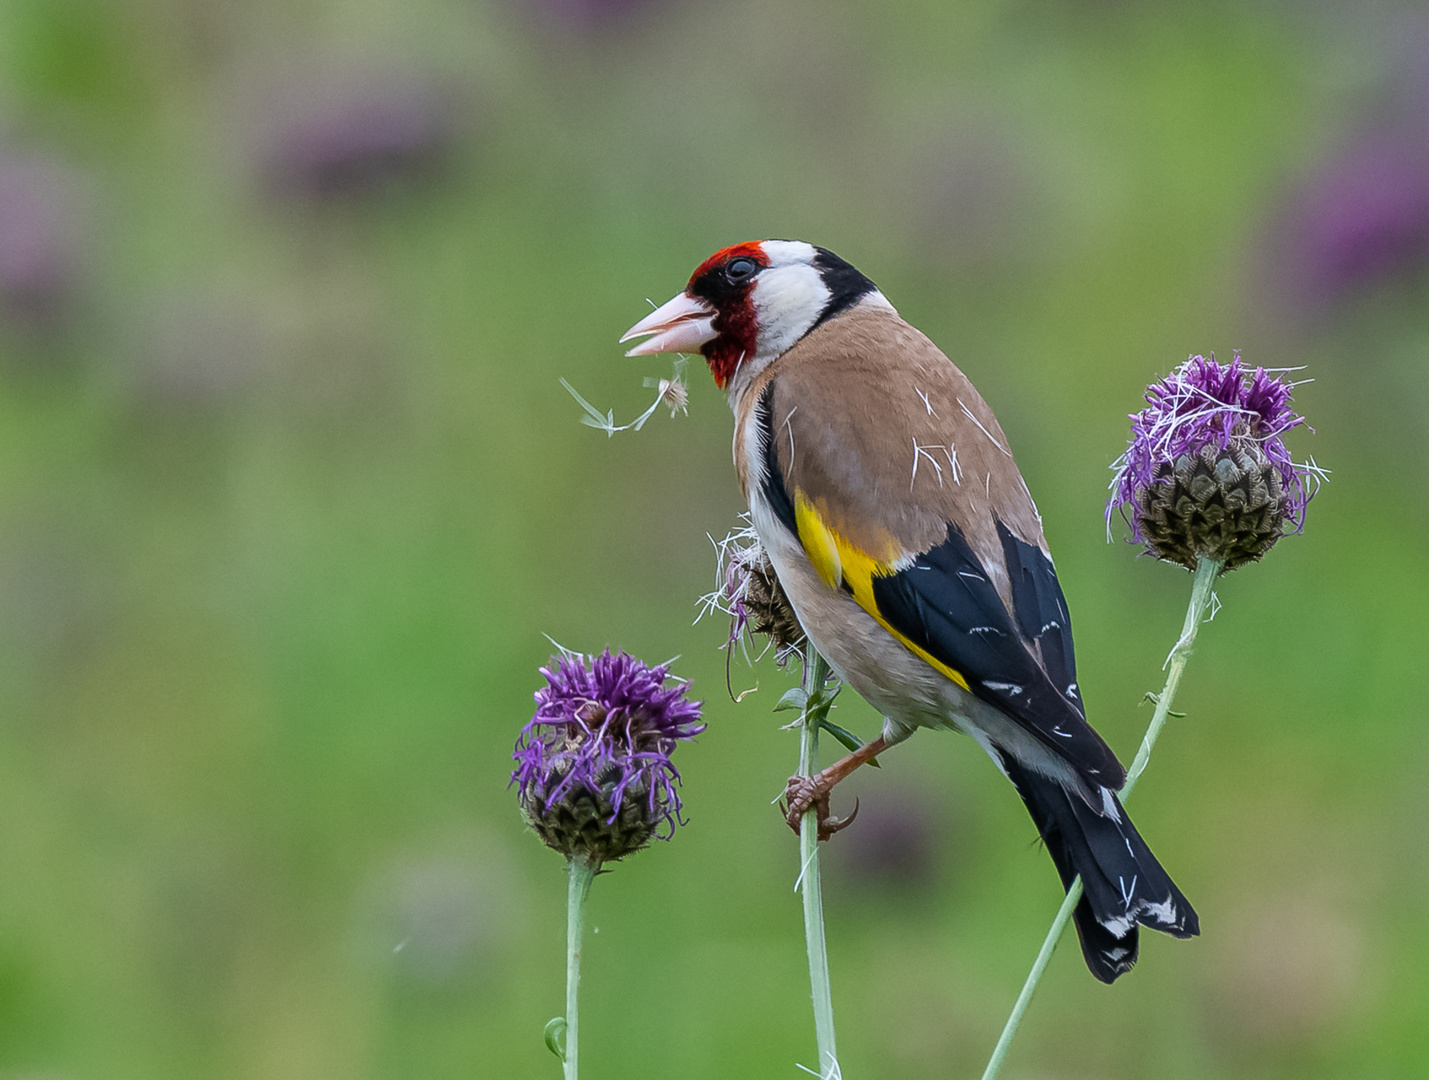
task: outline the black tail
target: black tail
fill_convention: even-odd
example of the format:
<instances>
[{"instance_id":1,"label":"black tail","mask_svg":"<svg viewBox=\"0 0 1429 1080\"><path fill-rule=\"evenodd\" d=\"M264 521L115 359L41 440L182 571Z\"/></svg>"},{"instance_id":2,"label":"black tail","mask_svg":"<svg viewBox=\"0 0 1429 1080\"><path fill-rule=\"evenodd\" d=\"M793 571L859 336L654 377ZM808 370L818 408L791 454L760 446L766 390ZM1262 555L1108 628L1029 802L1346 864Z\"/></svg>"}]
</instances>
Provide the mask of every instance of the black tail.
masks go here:
<instances>
[{"instance_id":1,"label":"black tail","mask_svg":"<svg viewBox=\"0 0 1429 1080\"><path fill-rule=\"evenodd\" d=\"M1068 792L1059 782L1020 765L1005 754L1002 766L1023 799L1067 889L1080 873L1085 891L1073 914L1084 957L1093 975L1109 984L1135 964L1138 950L1138 924L1186 939L1200 933L1197 915L1145 844L1113 792L1105 788L1093 790L1105 800L1102 808L1092 809L1078 794Z\"/></svg>"}]
</instances>

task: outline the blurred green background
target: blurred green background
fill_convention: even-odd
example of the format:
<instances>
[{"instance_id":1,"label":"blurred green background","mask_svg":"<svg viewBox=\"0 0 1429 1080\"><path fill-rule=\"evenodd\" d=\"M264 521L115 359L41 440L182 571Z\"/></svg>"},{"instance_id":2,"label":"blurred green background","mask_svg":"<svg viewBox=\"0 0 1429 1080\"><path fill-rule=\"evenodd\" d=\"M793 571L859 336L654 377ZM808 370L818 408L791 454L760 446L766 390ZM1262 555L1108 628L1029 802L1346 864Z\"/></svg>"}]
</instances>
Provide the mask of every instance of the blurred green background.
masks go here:
<instances>
[{"instance_id":1,"label":"blurred green background","mask_svg":"<svg viewBox=\"0 0 1429 1080\"><path fill-rule=\"evenodd\" d=\"M557 377L629 420L666 360L625 360L615 338L719 246L772 235L811 240L851 260L970 374L1001 418L1041 508L1076 623L1082 688L1099 731L1129 761L1184 612L1189 576L1106 540L1102 498L1145 383L1196 351L1309 370L1291 450L1334 470L1301 535L1223 583L1169 729L1133 802L1138 825L1202 915L1197 942L1147 935L1137 971L1107 989L1064 941L1010 1056L1008 1078L1429 1076L1429 745L1421 702L1429 592L1429 16L1414 5L1250 2L697 3L692 0L1 0L0 5L0 1079L555 1077L540 1029L562 1006L564 864L522 827L506 778L549 644L671 657L707 704L708 732L678 753L690 825L595 884L582 1006L585 1077L791 1077L814 1057L793 838L770 807L797 757L771 708L792 676L735 659L726 685L723 620L691 621L715 574L712 546L742 508L729 461L730 413L703 371L693 371L690 414L609 439L583 425ZM890 1079L978 1075L1060 897L1021 803L969 740L924 733L848 786L864 813L830 850L825 885L844 1075ZM867 735L878 718L846 698L837 718Z\"/></svg>"}]
</instances>

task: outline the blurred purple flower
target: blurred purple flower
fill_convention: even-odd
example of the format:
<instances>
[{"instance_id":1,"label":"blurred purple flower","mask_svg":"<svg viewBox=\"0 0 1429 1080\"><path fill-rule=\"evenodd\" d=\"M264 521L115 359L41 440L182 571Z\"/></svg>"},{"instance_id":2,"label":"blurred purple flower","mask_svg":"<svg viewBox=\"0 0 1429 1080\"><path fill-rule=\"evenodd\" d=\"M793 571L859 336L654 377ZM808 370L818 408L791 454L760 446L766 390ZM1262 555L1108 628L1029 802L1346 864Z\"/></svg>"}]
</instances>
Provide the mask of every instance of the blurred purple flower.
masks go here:
<instances>
[{"instance_id":1,"label":"blurred purple flower","mask_svg":"<svg viewBox=\"0 0 1429 1080\"><path fill-rule=\"evenodd\" d=\"M936 878L939 858L937 839L957 830L957 816L944 807L937 806L915 787L906 787L889 793L864 805L859 815L859 828L847 831L848 840L832 848L841 871L839 875L854 891L881 887L906 893L931 885Z\"/></svg>"},{"instance_id":2,"label":"blurred purple flower","mask_svg":"<svg viewBox=\"0 0 1429 1080\"><path fill-rule=\"evenodd\" d=\"M1131 509L1132 538L1158 557L1194 568L1201 555L1221 559L1229 569L1262 556L1285 531L1302 531L1306 507L1325 473L1312 463L1293 462L1282 437L1305 420L1290 407L1292 383L1265 369L1244 370L1238 351L1229 366L1196 354L1146 391L1147 407L1132 416L1132 433L1127 450L1117 459L1106 514L1109 529L1113 511Z\"/></svg>"},{"instance_id":3,"label":"blurred purple flower","mask_svg":"<svg viewBox=\"0 0 1429 1080\"><path fill-rule=\"evenodd\" d=\"M513 755L518 767L512 773L526 818L547 845L569 856L579 853L597 863L616 860L641 848L666 825L672 835L682 807L677 788L680 778L670 759L678 741L692 739L706 728L700 721L701 704L686 699L687 682L672 679L665 665L652 667L623 652L613 655L608 649L594 657L564 651L541 671L548 684L535 693L536 713L522 730Z\"/></svg>"},{"instance_id":4,"label":"blurred purple flower","mask_svg":"<svg viewBox=\"0 0 1429 1080\"><path fill-rule=\"evenodd\" d=\"M1283 217L1280 259L1298 299L1312 306L1336 301L1363 286L1429 263L1429 153L1425 150L1426 132L1405 130L1359 140L1341 149L1305 180Z\"/></svg>"},{"instance_id":5,"label":"blurred purple flower","mask_svg":"<svg viewBox=\"0 0 1429 1080\"><path fill-rule=\"evenodd\" d=\"M604 23L620 19L641 8L653 5L653 0L523 0L520 6L526 8L528 13L550 24L560 24L577 29L595 28Z\"/></svg>"},{"instance_id":6,"label":"blurred purple flower","mask_svg":"<svg viewBox=\"0 0 1429 1080\"><path fill-rule=\"evenodd\" d=\"M79 274L80 254L76 227L78 211L73 175L58 164L36 156L10 157L0 150L0 302L11 317L38 323L52 319L71 297Z\"/></svg>"},{"instance_id":7,"label":"blurred purple flower","mask_svg":"<svg viewBox=\"0 0 1429 1080\"><path fill-rule=\"evenodd\" d=\"M260 151L263 169L273 190L291 197L322 199L364 194L397 180L413 179L431 171L450 148L454 135L450 111L434 90L410 81L367 77L339 79L328 85L295 92L271 110Z\"/></svg>"}]
</instances>

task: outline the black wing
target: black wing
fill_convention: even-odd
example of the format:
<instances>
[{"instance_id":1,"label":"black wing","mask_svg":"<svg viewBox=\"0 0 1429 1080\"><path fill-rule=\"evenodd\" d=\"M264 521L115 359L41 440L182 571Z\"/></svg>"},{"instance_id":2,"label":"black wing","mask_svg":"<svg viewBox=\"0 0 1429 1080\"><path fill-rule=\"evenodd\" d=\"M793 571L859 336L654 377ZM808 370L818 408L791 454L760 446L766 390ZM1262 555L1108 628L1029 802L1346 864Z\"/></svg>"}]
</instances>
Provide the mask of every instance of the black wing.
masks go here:
<instances>
[{"instance_id":1,"label":"black wing","mask_svg":"<svg viewBox=\"0 0 1429 1080\"><path fill-rule=\"evenodd\" d=\"M1074 659L1065 602L1052 566L1040 550L1019 540L999 523L1013 588L1016 623L960 531L950 523L945 542L916 557L912 565L890 576L874 576L873 591L879 613L891 627L941 662L961 673L976 696L998 707L1077 768L1089 782L1119 790L1126 774L1116 757L1086 721L1075 683ZM1039 664L1031 645L1039 643L1046 669Z\"/></svg>"},{"instance_id":2,"label":"black wing","mask_svg":"<svg viewBox=\"0 0 1429 1080\"><path fill-rule=\"evenodd\" d=\"M1042 550L1016 537L1000 520L997 525L1010 581L1015 618L1025 640L1038 648L1047 678L1085 719L1085 711L1076 682L1074 650L1069 613L1052 562Z\"/></svg>"}]
</instances>

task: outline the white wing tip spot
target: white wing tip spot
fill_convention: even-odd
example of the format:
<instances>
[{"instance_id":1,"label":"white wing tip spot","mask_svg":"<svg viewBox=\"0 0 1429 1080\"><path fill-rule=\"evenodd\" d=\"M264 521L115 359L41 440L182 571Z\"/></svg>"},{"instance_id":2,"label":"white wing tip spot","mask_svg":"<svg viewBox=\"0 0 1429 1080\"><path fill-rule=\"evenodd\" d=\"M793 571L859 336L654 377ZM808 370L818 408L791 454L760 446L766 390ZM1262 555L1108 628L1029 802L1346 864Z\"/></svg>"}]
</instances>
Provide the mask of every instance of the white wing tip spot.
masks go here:
<instances>
[{"instance_id":1,"label":"white wing tip spot","mask_svg":"<svg viewBox=\"0 0 1429 1080\"><path fill-rule=\"evenodd\" d=\"M1180 920L1180 915L1176 908L1173 897L1169 896L1163 901L1155 904L1142 900L1141 907L1142 912L1149 915L1162 925L1176 925Z\"/></svg>"}]
</instances>

